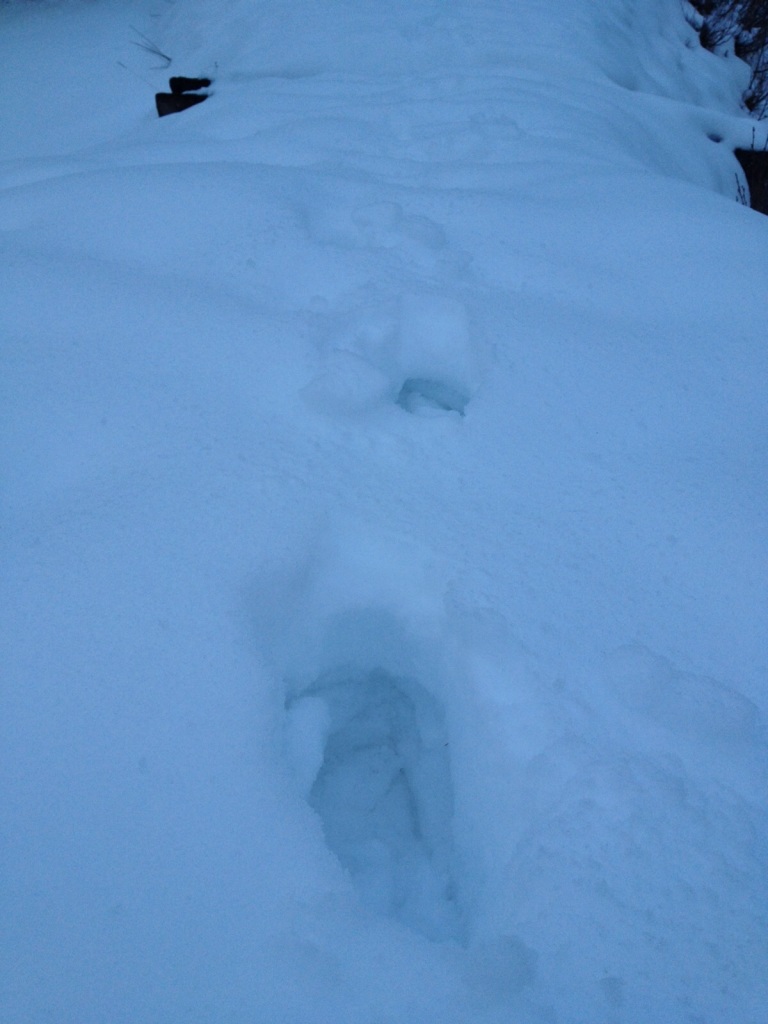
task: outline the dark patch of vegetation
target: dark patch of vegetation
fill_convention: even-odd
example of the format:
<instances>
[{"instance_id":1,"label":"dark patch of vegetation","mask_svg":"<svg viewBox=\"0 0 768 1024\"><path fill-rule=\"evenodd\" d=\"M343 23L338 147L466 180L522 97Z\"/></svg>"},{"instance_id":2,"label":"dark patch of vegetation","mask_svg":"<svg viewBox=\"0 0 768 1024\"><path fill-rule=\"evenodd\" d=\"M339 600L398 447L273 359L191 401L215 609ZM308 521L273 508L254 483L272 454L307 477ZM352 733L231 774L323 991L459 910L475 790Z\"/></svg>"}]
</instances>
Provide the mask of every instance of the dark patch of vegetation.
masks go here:
<instances>
[{"instance_id":1,"label":"dark patch of vegetation","mask_svg":"<svg viewBox=\"0 0 768 1024\"><path fill-rule=\"evenodd\" d=\"M702 45L715 52L732 52L748 64L752 71L750 86L744 98L745 105L757 118L768 117L768 0L695 0L692 5L703 19L699 32Z\"/></svg>"},{"instance_id":2,"label":"dark patch of vegetation","mask_svg":"<svg viewBox=\"0 0 768 1024\"><path fill-rule=\"evenodd\" d=\"M172 62L172 58L161 50L156 43L131 25L131 30L138 36L138 40L132 40L133 44L153 56L164 62L156 67L160 68L169 67Z\"/></svg>"}]
</instances>

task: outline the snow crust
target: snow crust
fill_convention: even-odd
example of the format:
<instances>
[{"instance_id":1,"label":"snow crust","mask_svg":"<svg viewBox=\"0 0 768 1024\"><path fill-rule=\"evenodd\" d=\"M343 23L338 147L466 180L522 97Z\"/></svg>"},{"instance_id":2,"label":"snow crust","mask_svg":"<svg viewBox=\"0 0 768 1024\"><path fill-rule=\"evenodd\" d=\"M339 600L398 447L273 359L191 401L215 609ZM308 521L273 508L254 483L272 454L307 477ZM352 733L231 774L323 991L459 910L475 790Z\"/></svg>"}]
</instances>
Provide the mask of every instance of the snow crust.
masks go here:
<instances>
[{"instance_id":1,"label":"snow crust","mask_svg":"<svg viewBox=\"0 0 768 1024\"><path fill-rule=\"evenodd\" d=\"M749 69L704 51L677 0L472 1L16 0L0 4L0 54L5 82L0 152L2 503L2 1019L17 1024L763 1024L768 997L766 698L768 579L766 516L768 221L737 202L741 172L731 150L767 139L739 106ZM211 98L183 114L157 119L152 100L171 74L212 76Z\"/></svg>"}]
</instances>

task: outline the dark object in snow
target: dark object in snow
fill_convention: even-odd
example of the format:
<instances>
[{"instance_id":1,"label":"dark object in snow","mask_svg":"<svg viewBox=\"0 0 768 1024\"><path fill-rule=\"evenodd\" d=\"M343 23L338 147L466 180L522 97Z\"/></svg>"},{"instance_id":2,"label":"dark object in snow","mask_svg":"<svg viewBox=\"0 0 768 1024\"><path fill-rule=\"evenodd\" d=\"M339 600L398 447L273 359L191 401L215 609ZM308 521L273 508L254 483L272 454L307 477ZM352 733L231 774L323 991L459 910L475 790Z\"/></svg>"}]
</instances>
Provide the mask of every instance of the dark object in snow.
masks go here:
<instances>
[{"instance_id":1,"label":"dark object in snow","mask_svg":"<svg viewBox=\"0 0 768 1024\"><path fill-rule=\"evenodd\" d=\"M768 0L693 0L699 16L690 20L690 24L700 29L701 44L707 49L722 56L733 54L747 63L751 70L751 80L744 102L761 119L768 114L768 22Z\"/></svg>"},{"instance_id":2,"label":"dark object in snow","mask_svg":"<svg viewBox=\"0 0 768 1024\"><path fill-rule=\"evenodd\" d=\"M212 84L212 80L208 78L190 78L182 76L174 76L169 79L169 86L172 93L156 93L156 104L158 116L161 117L182 111L202 102L208 98L208 94L196 91L208 87Z\"/></svg>"},{"instance_id":3,"label":"dark object in snow","mask_svg":"<svg viewBox=\"0 0 768 1024\"><path fill-rule=\"evenodd\" d=\"M735 155L741 165L747 181L751 208L764 214L768 214L768 150L750 150L736 149Z\"/></svg>"},{"instance_id":4,"label":"dark object in snow","mask_svg":"<svg viewBox=\"0 0 768 1024\"><path fill-rule=\"evenodd\" d=\"M205 94L185 94L157 93L155 98L158 116L161 117L182 111L202 102L209 97Z\"/></svg>"},{"instance_id":5,"label":"dark object in snow","mask_svg":"<svg viewBox=\"0 0 768 1024\"><path fill-rule=\"evenodd\" d=\"M181 76L174 76L169 79L169 86L173 94L180 94L197 90L209 87L212 83L210 79L206 78L189 78Z\"/></svg>"}]
</instances>

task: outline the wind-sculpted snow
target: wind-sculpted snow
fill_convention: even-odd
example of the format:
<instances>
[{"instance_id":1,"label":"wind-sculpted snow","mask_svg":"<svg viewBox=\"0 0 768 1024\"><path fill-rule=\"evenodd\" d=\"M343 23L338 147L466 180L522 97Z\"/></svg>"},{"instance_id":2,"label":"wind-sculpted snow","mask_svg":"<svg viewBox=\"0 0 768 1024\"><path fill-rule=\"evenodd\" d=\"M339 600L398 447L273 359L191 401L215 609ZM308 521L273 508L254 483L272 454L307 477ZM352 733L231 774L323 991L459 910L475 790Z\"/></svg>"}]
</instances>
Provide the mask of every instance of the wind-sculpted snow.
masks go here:
<instances>
[{"instance_id":1,"label":"wind-sculpted snow","mask_svg":"<svg viewBox=\"0 0 768 1024\"><path fill-rule=\"evenodd\" d=\"M768 221L739 203L744 187L733 149L767 141L739 104L747 67L701 49L690 12L670 1L342 0L20 2L0 3L3 110L0 152L2 683L0 690L4 937L0 1020L31 1024L763 1024L768 997L765 679L768 610L765 459L767 354L764 338ZM211 77L208 101L158 120L153 99L173 75Z\"/></svg>"}]
</instances>

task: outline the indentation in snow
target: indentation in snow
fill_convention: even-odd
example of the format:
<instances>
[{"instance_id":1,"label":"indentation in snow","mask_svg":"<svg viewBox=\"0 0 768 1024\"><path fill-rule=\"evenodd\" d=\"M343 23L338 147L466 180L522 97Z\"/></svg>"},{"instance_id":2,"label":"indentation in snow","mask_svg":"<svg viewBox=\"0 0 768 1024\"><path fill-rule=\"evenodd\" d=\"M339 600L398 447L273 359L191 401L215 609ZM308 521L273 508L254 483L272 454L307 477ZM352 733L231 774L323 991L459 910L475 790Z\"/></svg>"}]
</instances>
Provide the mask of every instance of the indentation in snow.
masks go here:
<instances>
[{"instance_id":1,"label":"indentation in snow","mask_svg":"<svg viewBox=\"0 0 768 1024\"><path fill-rule=\"evenodd\" d=\"M450 766L443 711L438 701L414 680L380 670L339 669L322 674L310 687L287 701L289 721L289 751L311 807L319 814L328 846L351 875L365 904L436 941L462 939L462 914L457 900L452 832L453 797ZM307 775L316 771L313 782Z\"/></svg>"},{"instance_id":2,"label":"indentation in snow","mask_svg":"<svg viewBox=\"0 0 768 1024\"><path fill-rule=\"evenodd\" d=\"M469 398L464 390L443 381L417 377L405 379L398 396L397 404L410 413L421 415L430 415L442 412L456 412L463 417Z\"/></svg>"}]
</instances>

